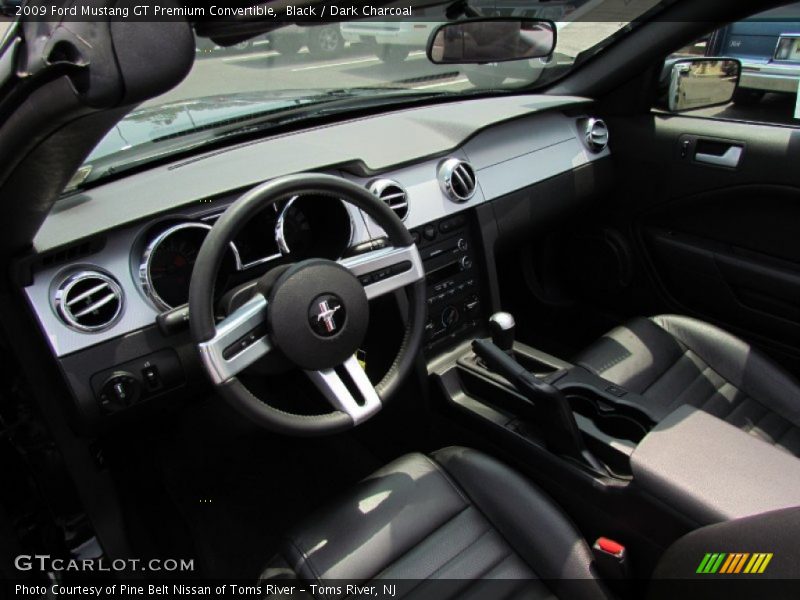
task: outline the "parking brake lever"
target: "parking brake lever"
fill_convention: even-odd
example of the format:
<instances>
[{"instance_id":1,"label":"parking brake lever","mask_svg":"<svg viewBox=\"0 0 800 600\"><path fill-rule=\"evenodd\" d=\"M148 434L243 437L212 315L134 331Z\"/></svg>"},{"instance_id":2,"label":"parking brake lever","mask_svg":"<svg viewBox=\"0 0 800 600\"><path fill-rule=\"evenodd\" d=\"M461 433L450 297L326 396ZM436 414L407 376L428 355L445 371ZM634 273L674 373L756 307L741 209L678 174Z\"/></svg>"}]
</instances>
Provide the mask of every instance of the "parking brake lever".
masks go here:
<instances>
[{"instance_id":1,"label":"parking brake lever","mask_svg":"<svg viewBox=\"0 0 800 600\"><path fill-rule=\"evenodd\" d=\"M591 453L585 446L567 398L557 387L540 380L489 340L478 339L472 342L473 352L482 359L488 368L508 380L527 401L526 406L519 406L525 414L539 425L546 444L553 452L571 457L587 464L599 473L606 473L606 469Z\"/></svg>"}]
</instances>

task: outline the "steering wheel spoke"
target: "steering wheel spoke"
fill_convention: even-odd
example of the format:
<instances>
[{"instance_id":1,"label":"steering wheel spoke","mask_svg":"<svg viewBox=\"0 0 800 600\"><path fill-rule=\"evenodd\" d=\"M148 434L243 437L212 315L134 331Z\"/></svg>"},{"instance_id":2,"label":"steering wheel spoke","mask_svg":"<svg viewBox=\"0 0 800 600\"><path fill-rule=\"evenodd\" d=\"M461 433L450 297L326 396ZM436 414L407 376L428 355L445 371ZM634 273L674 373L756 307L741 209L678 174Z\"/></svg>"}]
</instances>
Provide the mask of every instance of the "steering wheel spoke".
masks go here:
<instances>
[{"instance_id":1,"label":"steering wheel spoke","mask_svg":"<svg viewBox=\"0 0 800 600\"><path fill-rule=\"evenodd\" d=\"M257 294L233 312L217 325L215 335L209 340L199 344L201 358L215 384L224 383L268 353L272 347L266 332L267 301L262 294Z\"/></svg>"},{"instance_id":2,"label":"steering wheel spoke","mask_svg":"<svg viewBox=\"0 0 800 600\"><path fill-rule=\"evenodd\" d=\"M356 358L352 357L336 368L316 371L305 371L312 382L323 394L332 406L348 415L352 420L354 425L361 423L380 411L382 403L374 387Z\"/></svg>"},{"instance_id":3,"label":"steering wheel spoke","mask_svg":"<svg viewBox=\"0 0 800 600\"><path fill-rule=\"evenodd\" d=\"M347 268L357 277L364 287L368 299L372 299L394 291L424 278L425 273L421 258L415 244L409 246L401 247L391 246L368 252L340 260L340 264Z\"/></svg>"}]
</instances>

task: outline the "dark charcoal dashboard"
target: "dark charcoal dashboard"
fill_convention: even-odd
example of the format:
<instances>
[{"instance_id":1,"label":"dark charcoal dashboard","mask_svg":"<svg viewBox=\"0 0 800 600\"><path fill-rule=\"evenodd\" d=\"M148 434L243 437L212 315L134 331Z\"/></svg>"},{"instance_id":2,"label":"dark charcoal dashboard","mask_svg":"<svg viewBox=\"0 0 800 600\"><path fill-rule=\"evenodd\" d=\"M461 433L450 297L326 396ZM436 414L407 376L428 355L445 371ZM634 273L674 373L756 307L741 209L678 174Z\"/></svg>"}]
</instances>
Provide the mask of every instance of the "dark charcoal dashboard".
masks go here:
<instances>
[{"instance_id":1,"label":"dark charcoal dashboard","mask_svg":"<svg viewBox=\"0 0 800 600\"><path fill-rule=\"evenodd\" d=\"M174 398L207 385L188 333L186 304L190 277L200 246L219 215L248 187L254 161L229 162L228 155L217 153L187 165L174 165L169 174L173 182L168 191L157 187L163 172L137 181L120 180L68 199L50 215L35 243L39 252L23 290L71 388L80 420L92 425L158 398ZM592 197L592 191L574 183L580 170L603 168L609 150L592 146L587 136L594 122L582 113L573 116L553 110L522 109L522 104L513 108L523 114L470 133L447 152L376 172L368 173L366 156L361 167L319 165L317 172L336 174L366 187L394 210L414 235L426 272L427 320L423 350L430 358L476 332L490 312L499 308L493 265L494 248L503 229L505 238L524 234L525 226L507 229L506 224L536 219L536 189L558 190L565 208ZM289 198L257 215L234 238L215 286L217 299L275 267L316 256L339 261L381 247L385 239L382 229L353 205L307 195ZM107 203L121 201L132 193L164 194L163 210L103 226L112 214ZM212 196L184 197L203 177L212 193L215 168L238 169L242 186ZM234 149L252 157L281 156L308 131ZM86 220L90 237L66 242L65 228L74 227L81 216ZM342 145L351 140L348 122L326 129L328 137L340 129ZM419 123L436 113L417 108L405 117ZM362 276L364 286L379 280L381 272ZM562 99L562 107L581 104L577 99ZM434 127L453 127L452 121L443 121ZM135 213L129 208L120 211L129 217Z\"/></svg>"}]
</instances>

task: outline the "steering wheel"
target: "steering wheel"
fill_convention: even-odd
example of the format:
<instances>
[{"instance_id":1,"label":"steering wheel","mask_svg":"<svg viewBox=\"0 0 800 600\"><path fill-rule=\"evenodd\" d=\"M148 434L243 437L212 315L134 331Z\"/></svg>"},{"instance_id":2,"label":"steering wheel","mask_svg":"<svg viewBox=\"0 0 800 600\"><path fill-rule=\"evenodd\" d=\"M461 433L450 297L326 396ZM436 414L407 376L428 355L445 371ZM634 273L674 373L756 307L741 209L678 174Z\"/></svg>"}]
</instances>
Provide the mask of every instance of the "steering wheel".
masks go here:
<instances>
[{"instance_id":1,"label":"steering wheel","mask_svg":"<svg viewBox=\"0 0 800 600\"><path fill-rule=\"evenodd\" d=\"M283 433L306 436L339 432L358 425L378 413L411 370L421 344L425 318L424 268L413 238L392 210L366 189L339 177L319 174L300 174L273 179L244 194L219 217L200 249L191 278L189 296L189 327L204 367L218 392L236 409L259 425ZM214 319L214 283L231 241L250 219L270 205L293 196L311 194L327 200L349 202L366 213L387 233L388 246L336 261L314 258L294 263L280 273L271 271L257 280L252 297L219 322ZM303 370L335 410L321 415L301 415L280 410L253 396L236 375L272 351L281 353L291 364ZM373 386L355 356L366 334L369 316L368 300L407 287L409 306L405 334L390 369L378 384Z\"/></svg>"}]
</instances>

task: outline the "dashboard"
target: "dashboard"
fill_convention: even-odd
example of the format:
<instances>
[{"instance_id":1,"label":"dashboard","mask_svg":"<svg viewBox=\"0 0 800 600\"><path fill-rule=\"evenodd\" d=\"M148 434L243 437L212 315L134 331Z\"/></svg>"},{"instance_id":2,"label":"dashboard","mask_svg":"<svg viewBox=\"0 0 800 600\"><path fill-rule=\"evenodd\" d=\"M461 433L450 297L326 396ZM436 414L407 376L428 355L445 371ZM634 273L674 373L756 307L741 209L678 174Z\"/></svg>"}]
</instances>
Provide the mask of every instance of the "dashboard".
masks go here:
<instances>
[{"instance_id":1,"label":"dashboard","mask_svg":"<svg viewBox=\"0 0 800 600\"><path fill-rule=\"evenodd\" d=\"M524 96L464 101L362 118L249 143L142 172L63 199L51 213L34 241L38 256L23 291L76 396L102 396L102 379L145 350L163 354L171 342L152 332L159 317L185 308L192 269L203 240L223 211L248 189L275 176L306 171L339 175L367 188L395 211L413 233L427 272L429 321L426 336L428 351L472 325L494 304L488 284L494 268L487 231L499 229L493 215L500 200L609 156L605 124L587 115L584 99ZM218 298L279 265L315 256L336 260L381 246L385 234L368 216L343 199L307 195L286 198L261 212L234 237L215 286ZM119 350L140 334L152 341L131 350ZM527 199L511 204L521 217L531 210ZM476 210L486 208L478 220Z\"/></svg>"}]
</instances>

